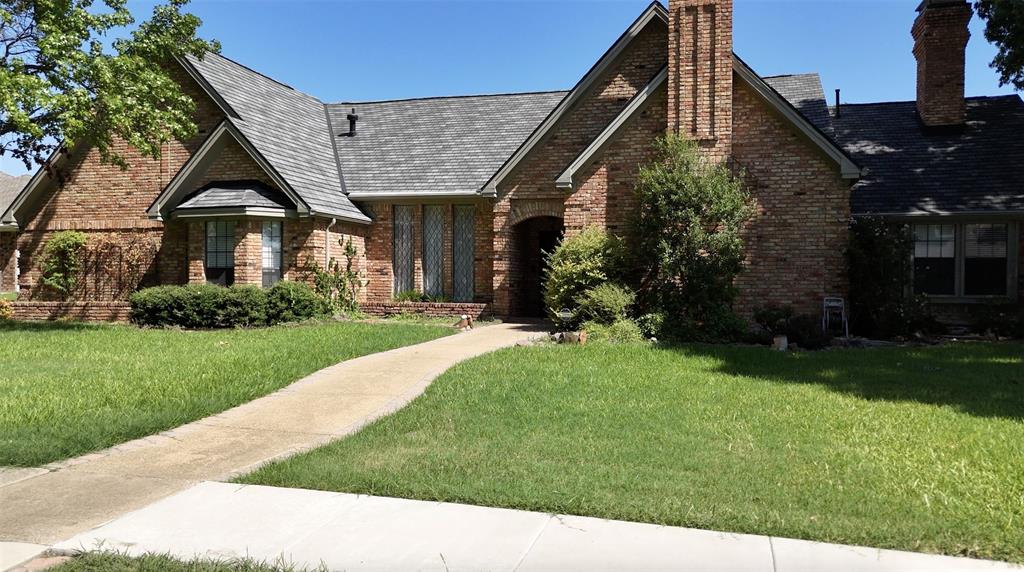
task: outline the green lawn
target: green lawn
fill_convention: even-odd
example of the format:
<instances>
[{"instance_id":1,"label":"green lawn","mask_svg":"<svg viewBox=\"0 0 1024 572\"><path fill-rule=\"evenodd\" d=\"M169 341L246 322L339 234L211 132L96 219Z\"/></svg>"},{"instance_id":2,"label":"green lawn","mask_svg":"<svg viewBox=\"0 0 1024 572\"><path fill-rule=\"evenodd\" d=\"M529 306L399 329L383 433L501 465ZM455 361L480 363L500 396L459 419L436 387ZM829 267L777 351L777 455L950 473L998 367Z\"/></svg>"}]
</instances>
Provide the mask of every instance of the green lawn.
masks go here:
<instances>
[{"instance_id":1,"label":"green lawn","mask_svg":"<svg viewBox=\"0 0 1024 572\"><path fill-rule=\"evenodd\" d=\"M284 563L272 563L260 562L249 559L237 560L219 560L197 559L184 561L165 555L149 555L135 557L114 553L87 553L49 569L50 572L299 572L300 569Z\"/></svg>"},{"instance_id":2,"label":"green lawn","mask_svg":"<svg viewBox=\"0 0 1024 572\"><path fill-rule=\"evenodd\" d=\"M7 300L12 301L17 298L17 293L13 292L0 292L0 300Z\"/></svg>"},{"instance_id":3,"label":"green lawn","mask_svg":"<svg viewBox=\"0 0 1024 572\"><path fill-rule=\"evenodd\" d=\"M205 331L147 330L126 326L0 322L0 465L32 466L71 457L165 430L227 409L276 390L316 370L350 358L428 340L450 333L452 329L409 324L324 323L245 330Z\"/></svg>"},{"instance_id":4,"label":"green lawn","mask_svg":"<svg viewBox=\"0 0 1024 572\"><path fill-rule=\"evenodd\" d=\"M586 347L546 346L508 349L463 363L446 373L410 406L351 437L242 477L242 482L470 503L930 552L1024 561L1024 346L983 344L782 354L759 348L694 346L678 349L590 344Z\"/></svg>"}]
</instances>

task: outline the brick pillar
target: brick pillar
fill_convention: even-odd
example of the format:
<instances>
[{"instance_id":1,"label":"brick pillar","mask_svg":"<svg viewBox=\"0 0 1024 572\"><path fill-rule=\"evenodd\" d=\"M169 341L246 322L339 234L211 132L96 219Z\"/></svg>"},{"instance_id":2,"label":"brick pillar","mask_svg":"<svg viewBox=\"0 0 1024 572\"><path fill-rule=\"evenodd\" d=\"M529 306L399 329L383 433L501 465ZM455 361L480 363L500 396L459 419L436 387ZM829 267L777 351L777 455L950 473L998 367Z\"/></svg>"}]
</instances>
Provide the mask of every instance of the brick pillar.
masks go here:
<instances>
[{"instance_id":1,"label":"brick pillar","mask_svg":"<svg viewBox=\"0 0 1024 572\"><path fill-rule=\"evenodd\" d=\"M963 0L925 0L918 8L919 13L912 28L912 34L915 44L913 50L917 63L917 105L919 117L924 124L932 127L961 125L965 123L966 107L965 96L965 53L970 34L968 27L973 11L970 4Z\"/></svg>"},{"instance_id":2,"label":"brick pillar","mask_svg":"<svg viewBox=\"0 0 1024 572\"><path fill-rule=\"evenodd\" d=\"M669 0L670 15L668 85L668 128L699 142L709 155L721 160L727 159L731 153L733 114L732 110L733 94L733 41L732 34L733 0Z\"/></svg>"},{"instance_id":3,"label":"brick pillar","mask_svg":"<svg viewBox=\"0 0 1024 572\"><path fill-rule=\"evenodd\" d=\"M189 284L204 284L206 281L204 261L205 259L205 223L201 221L188 221L187 239L188 267L187 273Z\"/></svg>"},{"instance_id":4,"label":"brick pillar","mask_svg":"<svg viewBox=\"0 0 1024 572\"><path fill-rule=\"evenodd\" d=\"M15 255L17 234L12 232L0 232L0 292L15 291L16 269L16 259Z\"/></svg>"},{"instance_id":5,"label":"brick pillar","mask_svg":"<svg viewBox=\"0 0 1024 572\"><path fill-rule=\"evenodd\" d=\"M242 219L237 222L235 228L236 242L234 254L235 270L235 284L242 285L262 285L262 221L257 219Z\"/></svg>"}]
</instances>

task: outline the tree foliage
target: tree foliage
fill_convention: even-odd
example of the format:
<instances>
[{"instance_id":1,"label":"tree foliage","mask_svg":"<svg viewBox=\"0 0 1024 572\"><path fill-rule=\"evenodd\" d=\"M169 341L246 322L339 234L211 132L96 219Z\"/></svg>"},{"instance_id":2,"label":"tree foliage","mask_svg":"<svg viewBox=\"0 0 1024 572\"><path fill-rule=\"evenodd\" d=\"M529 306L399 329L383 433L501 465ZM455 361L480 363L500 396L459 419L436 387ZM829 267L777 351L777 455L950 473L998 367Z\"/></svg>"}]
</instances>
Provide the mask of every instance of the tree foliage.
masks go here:
<instances>
[{"instance_id":1,"label":"tree foliage","mask_svg":"<svg viewBox=\"0 0 1024 572\"><path fill-rule=\"evenodd\" d=\"M744 254L741 232L744 224L753 214L753 200L726 165L709 160L700 151L696 143L678 135L670 134L656 141L656 159L640 169L637 186L639 205L636 227L636 256L640 264L640 290L646 309L660 311L677 324L685 323L688 337L714 338L737 323L730 309L735 296L734 279L742 269Z\"/></svg>"},{"instance_id":2,"label":"tree foliage","mask_svg":"<svg viewBox=\"0 0 1024 572\"><path fill-rule=\"evenodd\" d=\"M127 159L113 148L114 140L123 140L146 156L159 157L162 142L191 137L197 130L193 122L194 103L168 73L175 58L190 55L200 57L219 45L195 37L201 20L181 10L189 0L170 0L168 4L156 6L150 19L129 30L136 22L123 0L0 0L0 153L22 160L29 169L33 163L41 163L61 141L69 150L82 142L96 147L104 160L126 167Z\"/></svg>"},{"instance_id":3,"label":"tree foliage","mask_svg":"<svg viewBox=\"0 0 1024 572\"><path fill-rule=\"evenodd\" d=\"M996 45L998 52L991 65L1000 73L1000 85L1012 84L1017 90L1024 90L1024 3L1020 0L979 0L974 4L979 16L987 21L985 33L986 39Z\"/></svg>"},{"instance_id":4,"label":"tree foliage","mask_svg":"<svg viewBox=\"0 0 1024 572\"><path fill-rule=\"evenodd\" d=\"M41 280L44 285L52 289L64 298L70 297L78 284L78 276L82 268L82 259L87 241L86 235L78 231L61 231L54 234L43 248L41 266Z\"/></svg>"}]
</instances>

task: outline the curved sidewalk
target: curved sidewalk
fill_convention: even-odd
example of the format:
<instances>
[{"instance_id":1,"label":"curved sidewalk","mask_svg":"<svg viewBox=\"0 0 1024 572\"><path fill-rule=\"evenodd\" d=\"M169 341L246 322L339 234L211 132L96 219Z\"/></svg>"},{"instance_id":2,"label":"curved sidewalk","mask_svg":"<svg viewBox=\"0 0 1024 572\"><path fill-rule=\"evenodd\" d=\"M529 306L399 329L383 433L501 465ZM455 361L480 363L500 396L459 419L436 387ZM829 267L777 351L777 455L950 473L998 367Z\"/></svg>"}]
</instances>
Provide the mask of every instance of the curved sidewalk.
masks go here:
<instances>
[{"instance_id":1,"label":"curved sidewalk","mask_svg":"<svg viewBox=\"0 0 1024 572\"><path fill-rule=\"evenodd\" d=\"M324 369L271 394L229 410L154 436L125 443L116 447L49 466L42 470L21 472L28 477L0 483L0 540L48 545L80 533L203 481L228 479L271 460L295 454L352 433L373 420L398 409L423 392L433 379L460 361L501 348L538 335L538 326L499 323L416 345L352 359Z\"/></svg>"}]
</instances>

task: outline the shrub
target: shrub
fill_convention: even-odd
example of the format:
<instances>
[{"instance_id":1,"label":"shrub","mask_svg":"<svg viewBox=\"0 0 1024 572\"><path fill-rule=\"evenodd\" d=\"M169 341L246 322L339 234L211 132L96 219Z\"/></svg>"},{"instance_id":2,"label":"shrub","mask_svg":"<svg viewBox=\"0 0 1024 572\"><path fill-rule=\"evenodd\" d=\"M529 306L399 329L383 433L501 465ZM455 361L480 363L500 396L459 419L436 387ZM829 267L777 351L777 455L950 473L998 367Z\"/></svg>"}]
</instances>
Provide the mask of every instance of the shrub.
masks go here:
<instances>
[{"instance_id":1,"label":"shrub","mask_svg":"<svg viewBox=\"0 0 1024 572\"><path fill-rule=\"evenodd\" d=\"M610 324L606 324L594 321L587 322L583 325L583 329L587 331L589 340L601 342L620 343L635 343L645 341L645 336L639 325L635 321L625 318L614 321Z\"/></svg>"},{"instance_id":2,"label":"shrub","mask_svg":"<svg viewBox=\"0 0 1024 572\"><path fill-rule=\"evenodd\" d=\"M659 312L652 312L640 316L636 321L642 332L646 338L659 338L663 337L662 331L665 323L665 315Z\"/></svg>"},{"instance_id":3,"label":"shrub","mask_svg":"<svg viewBox=\"0 0 1024 572\"><path fill-rule=\"evenodd\" d=\"M789 319L784 333L788 336L789 342L797 345L801 348L811 350L818 350L829 346L832 338L829 334L823 331L820 318L807 314L800 314Z\"/></svg>"},{"instance_id":4,"label":"shrub","mask_svg":"<svg viewBox=\"0 0 1024 572\"><path fill-rule=\"evenodd\" d=\"M289 282L280 282L271 289L265 290L256 286L234 286L227 288L211 285L159 286L138 291L130 297L131 319L136 324L155 327L212 328L255 327L311 318L322 314L323 303L315 293L306 285Z\"/></svg>"},{"instance_id":5,"label":"shrub","mask_svg":"<svg viewBox=\"0 0 1024 572\"><path fill-rule=\"evenodd\" d=\"M420 293L414 290L409 290L396 293L392 296L395 302L420 302L424 301L424 296Z\"/></svg>"},{"instance_id":6,"label":"shrub","mask_svg":"<svg viewBox=\"0 0 1024 572\"><path fill-rule=\"evenodd\" d=\"M301 321L324 315L330 311L325 301L308 285L304 283L287 281L279 281L267 291L267 322L272 324Z\"/></svg>"},{"instance_id":7,"label":"shrub","mask_svg":"<svg viewBox=\"0 0 1024 572\"><path fill-rule=\"evenodd\" d=\"M577 299L577 318L586 321L609 325L628 317L628 312L635 300L635 295L630 289L611 283L604 283L588 290Z\"/></svg>"},{"instance_id":8,"label":"shrub","mask_svg":"<svg viewBox=\"0 0 1024 572\"><path fill-rule=\"evenodd\" d=\"M586 292L602 284L616 279L623 259L622 245L620 240L597 227L588 227L576 235L563 239L548 257L545 278L545 291L544 300L550 316L562 327L574 327L582 321L576 317L577 303ZM557 313L565 308L574 312L574 317L566 320L559 319Z\"/></svg>"},{"instance_id":9,"label":"shrub","mask_svg":"<svg viewBox=\"0 0 1024 572\"><path fill-rule=\"evenodd\" d=\"M332 257L325 268L321 267L314 258L308 258L306 266L306 273L313 285L314 290L323 300L332 312L355 312L358 308L358 295L365 283L354 268L354 261L357 255L357 250L350 236L347 240L339 238L338 243L342 248L342 252L345 259L344 263Z\"/></svg>"},{"instance_id":10,"label":"shrub","mask_svg":"<svg viewBox=\"0 0 1024 572\"><path fill-rule=\"evenodd\" d=\"M636 190L639 202L635 225L640 301L643 308L673 316L672 333L685 339L702 340L720 340L745 330L730 310L735 296L734 280L741 270L744 258L741 232L745 223L753 214L754 201L744 188L740 179L732 174L726 165L708 159L693 141L677 135L667 135L656 140L656 160L640 168Z\"/></svg>"},{"instance_id":11,"label":"shrub","mask_svg":"<svg viewBox=\"0 0 1024 572\"><path fill-rule=\"evenodd\" d=\"M850 228L850 241L846 253L850 283L850 328L855 334L886 339L915 333L940 334L947 330L930 313L923 297L911 295L912 264L911 260L912 238L906 225L872 217L855 219Z\"/></svg>"},{"instance_id":12,"label":"shrub","mask_svg":"<svg viewBox=\"0 0 1024 572\"><path fill-rule=\"evenodd\" d=\"M0 297L0 321L5 320L11 320L13 317L13 306L11 301Z\"/></svg>"},{"instance_id":13,"label":"shrub","mask_svg":"<svg viewBox=\"0 0 1024 572\"><path fill-rule=\"evenodd\" d=\"M1024 309L1009 305L984 305L974 311L972 329L975 333L986 334L992 333L1003 337L1024 338Z\"/></svg>"},{"instance_id":14,"label":"shrub","mask_svg":"<svg viewBox=\"0 0 1024 572\"><path fill-rule=\"evenodd\" d=\"M42 253L41 264L41 282L46 286L57 292L61 297L67 299L77 287L78 274L82 266L82 258L87 239L84 233L76 231L61 231L55 233L45 245Z\"/></svg>"},{"instance_id":15,"label":"shrub","mask_svg":"<svg viewBox=\"0 0 1024 572\"><path fill-rule=\"evenodd\" d=\"M748 324L728 307L715 306L703 309L699 320L696 313L690 313L680 312L672 318L664 321L661 330L661 334L666 340L675 341L689 341L707 343L728 343L745 339L749 330Z\"/></svg>"},{"instance_id":16,"label":"shrub","mask_svg":"<svg viewBox=\"0 0 1024 572\"><path fill-rule=\"evenodd\" d=\"M785 334L787 335L789 328L790 322L794 316L793 308L789 306L778 306L770 305L755 310L753 317L754 321L764 332L770 336Z\"/></svg>"}]
</instances>

